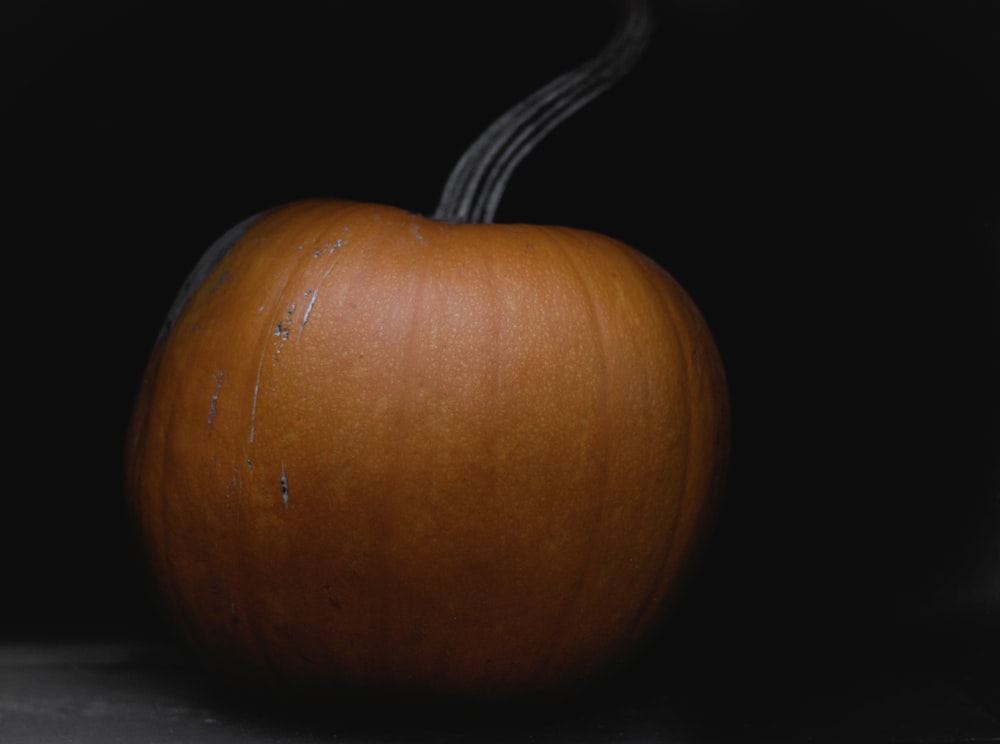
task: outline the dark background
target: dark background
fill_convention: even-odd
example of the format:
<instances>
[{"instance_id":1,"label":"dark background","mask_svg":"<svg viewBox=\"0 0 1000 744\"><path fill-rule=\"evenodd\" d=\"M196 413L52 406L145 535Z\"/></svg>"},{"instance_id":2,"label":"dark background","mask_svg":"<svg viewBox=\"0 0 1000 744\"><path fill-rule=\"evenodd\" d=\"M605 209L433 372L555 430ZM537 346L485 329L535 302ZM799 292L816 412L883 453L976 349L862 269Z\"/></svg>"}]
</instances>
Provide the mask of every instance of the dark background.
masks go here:
<instances>
[{"instance_id":1,"label":"dark background","mask_svg":"<svg viewBox=\"0 0 1000 744\"><path fill-rule=\"evenodd\" d=\"M713 328L729 373L734 419L732 466L719 524L676 620L690 634L719 639L752 638L789 654L836 634L987 646L1000 628L1000 437L997 389L1000 302L1000 4L983 2L755 2L680 0L655 4L658 26L651 48L631 77L561 127L520 166L496 220L573 225L616 236L659 260L692 294ZM0 354L4 492L0 529L0 639L159 637L125 516L121 471L125 425L145 360L172 297L202 251L227 228L260 209L305 196L338 196L431 213L452 164L480 131L514 101L591 55L609 36L616 12L611 1L294 0L253 5L185 2L139 4L107 1L92 3L39 2L6 8L0 23L5 337Z\"/></svg>"}]
</instances>

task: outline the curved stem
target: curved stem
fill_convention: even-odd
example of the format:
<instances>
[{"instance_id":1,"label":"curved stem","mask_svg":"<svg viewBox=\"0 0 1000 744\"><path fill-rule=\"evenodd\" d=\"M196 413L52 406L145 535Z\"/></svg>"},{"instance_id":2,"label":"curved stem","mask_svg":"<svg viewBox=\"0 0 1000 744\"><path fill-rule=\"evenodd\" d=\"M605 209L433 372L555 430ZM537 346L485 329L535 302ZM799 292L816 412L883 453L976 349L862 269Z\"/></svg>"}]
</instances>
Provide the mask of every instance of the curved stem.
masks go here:
<instances>
[{"instance_id":1,"label":"curved stem","mask_svg":"<svg viewBox=\"0 0 1000 744\"><path fill-rule=\"evenodd\" d=\"M515 167L556 126L611 87L630 71L645 48L652 32L652 13L649 0L626 0L627 11L615 35L600 53L575 69L558 77L511 108L490 125L460 158L445 184L434 218L451 222L492 222L504 191Z\"/></svg>"}]
</instances>

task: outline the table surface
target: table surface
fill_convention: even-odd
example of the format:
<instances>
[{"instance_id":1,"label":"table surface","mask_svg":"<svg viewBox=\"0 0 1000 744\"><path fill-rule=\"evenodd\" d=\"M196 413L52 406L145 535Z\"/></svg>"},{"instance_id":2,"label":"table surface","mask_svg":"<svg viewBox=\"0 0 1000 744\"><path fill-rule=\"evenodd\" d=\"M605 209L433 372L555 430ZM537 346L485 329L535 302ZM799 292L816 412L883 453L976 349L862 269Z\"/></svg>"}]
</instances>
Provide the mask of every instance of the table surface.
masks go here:
<instances>
[{"instance_id":1,"label":"table surface","mask_svg":"<svg viewBox=\"0 0 1000 744\"><path fill-rule=\"evenodd\" d=\"M600 698L529 714L497 713L468 716L422 716L396 709L296 710L245 699L205 673L184 651L168 642L0 642L0 741L5 744L74 743L128 744L297 742L533 742L633 742L822 742L965 743L1000 742L1000 678L920 658L854 652L825 654L823 664L807 658L771 664L767 653L720 650L673 678L669 674Z\"/></svg>"}]
</instances>

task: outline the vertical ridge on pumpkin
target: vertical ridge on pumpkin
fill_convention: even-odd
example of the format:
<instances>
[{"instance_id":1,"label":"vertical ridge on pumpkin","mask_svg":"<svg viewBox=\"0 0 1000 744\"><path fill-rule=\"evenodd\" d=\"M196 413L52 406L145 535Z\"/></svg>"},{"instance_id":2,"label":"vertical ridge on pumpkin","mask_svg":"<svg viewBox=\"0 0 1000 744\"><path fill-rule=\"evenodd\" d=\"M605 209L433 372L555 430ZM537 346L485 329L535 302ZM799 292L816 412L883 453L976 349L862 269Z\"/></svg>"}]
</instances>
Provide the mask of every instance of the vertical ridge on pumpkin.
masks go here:
<instances>
[{"instance_id":1,"label":"vertical ridge on pumpkin","mask_svg":"<svg viewBox=\"0 0 1000 744\"><path fill-rule=\"evenodd\" d=\"M398 638L400 618L407 615L399 610L407 588L400 585L400 572L394 564L398 561L399 520L397 503L403 499L403 493L407 442L401 434L412 429L414 390L420 383L409 371L419 351L417 330L426 311L425 299L428 278L422 269L404 273L390 257L390 270L378 277L372 276L368 285L358 288L363 294L357 298L359 308L372 316L368 322L376 325L369 329L378 341L382 363L376 374L388 375L386 388L392 392L386 409L391 421L390 430L401 435L390 438L392 443L382 454L383 467L376 478L378 492L367 495L375 500L370 506L371 549L370 582L391 589L378 594L378 609L369 611L373 626L371 632L375 640L370 646L372 670L383 675L392 676L394 642ZM387 257L397 253L405 247L394 243L391 229L373 222L366 236ZM374 287L380 294L388 288L398 291L405 288L405 294L374 297L368 294Z\"/></svg>"},{"instance_id":2,"label":"vertical ridge on pumpkin","mask_svg":"<svg viewBox=\"0 0 1000 744\"><path fill-rule=\"evenodd\" d=\"M684 485L677 492L675 509L671 519L664 550L656 574L661 577L658 585L649 595L637 615L635 628L640 628L652 620L655 613L659 611L668 586L674 583L679 567L675 566L675 556L685 556L687 546L678 544L677 537L685 535L685 505L696 491L691 488L690 477L692 449L690 436L684 439L685 452L681 458L684 472L676 479ZM689 369L686 361L689 357L690 343L686 330L671 322L669 326L677 347L681 350L676 356L682 362L672 365L679 378L677 384L684 390L689 390ZM685 429L690 432L695 418L695 409L689 396L677 396L683 401ZM656 299L671 305L663 317L675 318L677 310L661 287L657 287ZM633 629L633 636L639 631Z\"/></svg>"},{"instance_id":3,"label":"vertical ridge on pumpkin","mask_svg":"<svg viewBox=\"0 0 1000 744\"><path fill-rule=\"evenodd\" d=\"M704 537L705 524L714 512L720 484L699 482L705 468L715 471L725 468L724 453L717 462L705 454L712 451L719 435L715 429L728 417L728 398L724 378L703 381L694 374L693 361L696 354L705 354L705 367L714 373L722 368L706 322L694 303L672 276L640 252L629 249L629 256L638 269L637 273L652 286L657 277L655 296L662 309L659 317L675 319L669 326L681 350L675 368L683 378L680 383L685 391L686 425L690 434L685 441L683 488L671 531L686 538L684 543L671 538L660 571L661 579L657 595L651 595L642 612L647 621L669 608L659 602L659 597L668 595L668 588L682 582L691 571L694 546L691 536ZM709 388L712 401L704 394Z\"/></svg>"},{"instance_id":4,"label":"vertical ridge on pumpkin","mask_svg":"<svg viewBox=\"0 0 1000 744\"><path fill-rule=\"evenodd\" d=\"M571 308L578 309L586 319L584 324L589 330L587 341L597 352L587 356L597 362L597 367L586 370L586 374L594 373L593 411L588 412L588 420L591 415L601 418L601 423L593 425L596 430L607 432L611 428L608 408L609 374L607 363L609 342L605 325L602 321L602 309L587 278L588 273L580 266L584 258L581 251L571 249L565 245L561 231L549 228L538 228L546 235L547 241L572 278L573 295ZM600 528L610 493L610 436L605 436L603 452L598 455L599 480L602 485L595 490L601 494L593 511L586 541L586 558L580 565L572 587L562 599L563 606L558 615L562 620L553 623L553 632L542 655L545 659L566 659L567 640L571 645L588 644L588 639L579 637L580 625L587 617L578 613L581 599L593 577L595 561L599 551L594 549L600 534ZM538 674L548 674L547 663L539 664ZM593 453L580 451L585 458ZM586 462L578 462L581 469L586 467ZM568 634L565 628L574 628ZM576 621L570 622L572 616Z\"/></svg>"}]
</instances>

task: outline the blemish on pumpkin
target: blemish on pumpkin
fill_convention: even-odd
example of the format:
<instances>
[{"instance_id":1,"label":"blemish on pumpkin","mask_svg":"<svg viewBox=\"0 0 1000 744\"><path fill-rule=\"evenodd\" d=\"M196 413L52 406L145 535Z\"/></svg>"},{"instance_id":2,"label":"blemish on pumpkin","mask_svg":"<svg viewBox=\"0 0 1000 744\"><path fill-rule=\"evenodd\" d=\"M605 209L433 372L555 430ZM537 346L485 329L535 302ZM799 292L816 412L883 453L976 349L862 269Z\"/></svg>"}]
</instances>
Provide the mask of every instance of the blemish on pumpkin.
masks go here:
<instances>
[{"instance_id":1,"label":"blemish on pumpkin","mask_svg":"<svg viewBox=\"0 0 1000 744\"><path fill-rule=\"evenodd\" d=\"M211 427L217 415L217 403L221 389L223 380L223 374L221 370L212 377L216 380L216 387L210 401L207 424Z\"/></svg>"},{"instance_id":2,"label":"blemish on pumpkin","mask_svg":"<svg viewBox=\"0 0 1000 744\"><path fill-rule=\"evenodd\" d=\"M318 258L322 255L324 251L329 255L346 244L345 239L338 239L335 241L325 243L313 252L313 257Z\"/></svg>"},{"instance_id":3,"label":"blemish on pumpkin","mask_svg":"<svg viewBox=\"0 0 1000 744\"><path fill-rule=\"evenodd\" d=\"M255 437L255 424L257 404L259 394L261 375L263 364L263 355L258 366L258 368L253 394L251 412L249 439L248 441L252 443Z\"/></svg>"},{"instance_id":4,"label":"blemish on pumpkin","mask_svg":"<svg viewBox=\"0 0 1000 744\"><path fill-rule=\"evenodd\" d=\"M292 317L296 308L296 304L294 302L290 307L286 314L286 317L278 322L273 335L282 339L282 341L287 340L289 336Z\"/></svg>"},{"instance_id":5,"label":"blemish on pumpkin","mask_svg":"<svg viewBox=\"0 0 1000 744\"><path fill-rule=\"evenodd\" d=\"M340 610L342 609L342 605L340 601L334 597L329 595L333 592L334 588L331 584L328 583L323 585L323 592L327 595L327 601L329 605L335 609Z\"/></svg>"},{"instance_id":6,"label":"blemish on pumpkin","mask_svg":"<svg viewBox=\"0 0 1000 744\"><path fill-rule=\"evenodd\" d=\"M287 475L286 475L284 463L282 463L282 467L280 479L280 485L283 503L286 509L287 509L289 501L288 482Z\"/></svg>"},{"instance_id":7,"label":"blemish on pumpkin","mask_svg":"<svg viewBox=\"0 0 1000 744\"><path fill-rule=\"evenodd\" d=\"M318 297L318 289L312 290L306 293L307 297L311 292L311 296L300 323L299 335L296 342L296 344L301 336L301 333L307 322Z\"/></svg>"},{"instance_id":8,"label":"blemish on pumpkin","mask_svg":"<svg viewBox=\"0 0 1000 744\"><path fill-rule=\"evenodd\" d=\"M227 500L231 499L233 490L240 491L241 484L238 471L234 468L230 481L226 487L226 496Z\"/></svg>"},{"instance_id":9,"label":"blemish on pumpkin","mask_svg":"<svg viewBox=\"0 0 1000 744\"><path fill-rule=\"evenodd\" d=\"M327 278L333 269L333 265L330 265L323 274L316 288L306 291L303 295L310 298L299 325L299 335L297 336L296 343L300 340L303 330L318 299L320 286ZM333 245L334 249L343 245L347 242L339 238Z\"/></svg>"}]
</instances>

